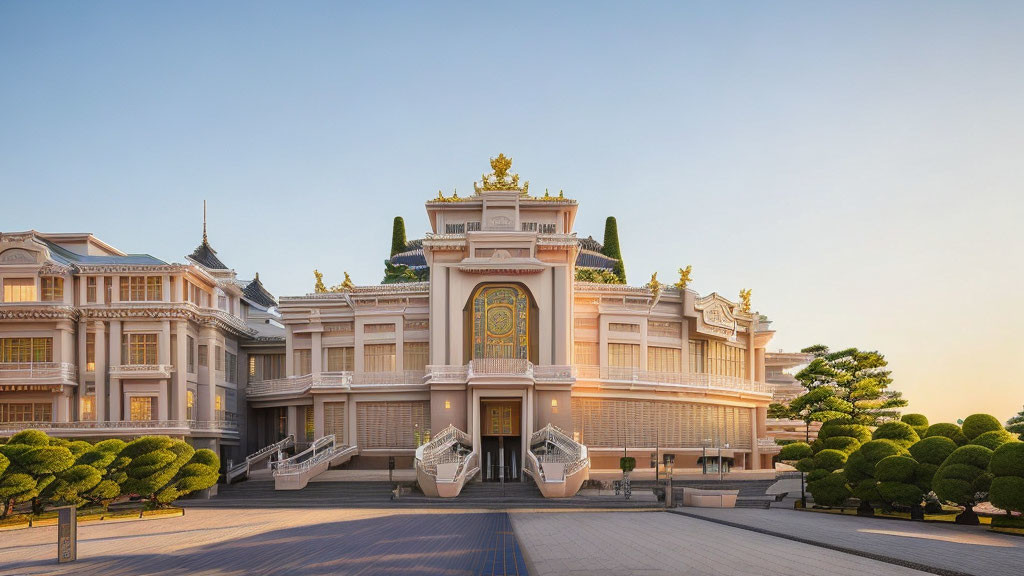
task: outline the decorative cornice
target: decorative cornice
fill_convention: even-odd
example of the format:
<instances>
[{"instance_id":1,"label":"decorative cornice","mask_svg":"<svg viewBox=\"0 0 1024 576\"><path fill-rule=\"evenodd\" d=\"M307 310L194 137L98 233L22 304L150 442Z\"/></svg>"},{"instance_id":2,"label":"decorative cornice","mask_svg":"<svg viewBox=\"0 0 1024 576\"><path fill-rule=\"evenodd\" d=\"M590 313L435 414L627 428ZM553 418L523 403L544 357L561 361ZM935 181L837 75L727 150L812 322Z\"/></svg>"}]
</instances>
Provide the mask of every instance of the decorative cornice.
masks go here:
<instances>
[{"instance_id":1,"label":"decorative cornice","mask_svg":"<svg viewBox=\"0 0 1024 576\"><path fill-rule=\"evenodd\" d=\"M82 273L113 274L120 273L141 273L145 272L174 273L180 273L188 271L195 272L199 267L185 264L171 263L173 264L153 265L121 264L79 264L76 268Z\"/></svg>"},{"instance_id":2,"label":"decorative cornice","mask_svg":"<svg viewBox=\"0 0 1024 576\"><path fill-rule=\"evenodd\" d=\"M250 339L256 335L256 330L246 326L241 319L230 315L220 310L200 308L190 303L148 303L144 305L133 305L123 303L115 305L98 307L88 307L80 309L82 316L87 319L111 319L134 318L188 320L203 325L218 328Z\"/></svg>"},{"instance_id":3,"label":"decorative cornice","mask_svg":"<svg viewBox=\"0 0 1024 576\"><path fill-rule=\"evenodd\" d=\"M383 296L406 295L429 295L429 282L410 282L406 283L386 284L370 286L356 286L350 291L346 293L310 293L303 296L283 296L279 299L282 306L288 303L299 303L312 300L321 301L336 301L347 302L345 294L352 296Z\"/></svg>"},{"instance_id":4,"label":"decorative cornice","mask_svg":"<svg viewBox=\"0 0 1024 576\"><path fill-rule=\"evenodd\" d=\"M0 320L70 320L77 321L81 316L80 310L74 307L61 305L41 306L12 306L7 304L5 305L0 305Z\"/></svg>"},{"instance_id":5,"label":"decorative cornice","mask_svg":"<svg viewBox=\"0 0 1024 576\"><path fill-rule=\"evenodd\" d=\"M46 261L40 268L38 274L41 276L63 276L71 274L74 272L74 268L70 266L64 265L51 261Z\"/></svg>"}]
</instances>

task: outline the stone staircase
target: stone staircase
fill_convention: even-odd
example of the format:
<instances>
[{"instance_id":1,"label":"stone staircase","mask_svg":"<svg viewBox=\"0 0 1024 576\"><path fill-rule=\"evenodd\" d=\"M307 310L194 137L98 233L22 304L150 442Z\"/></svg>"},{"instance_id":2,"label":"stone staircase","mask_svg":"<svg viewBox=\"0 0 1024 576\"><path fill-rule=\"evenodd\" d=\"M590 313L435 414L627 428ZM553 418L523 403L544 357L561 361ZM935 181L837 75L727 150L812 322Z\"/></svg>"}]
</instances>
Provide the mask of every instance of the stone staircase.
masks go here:
<instances>
[{"instance_id":1,"label":"stone staircase","mask_svg":"<svg viewBox=\"0 0 1024 576\"><path fill-rule=\"evenodd\" d=\"M569 498L544 498L534 482L514 482L505 484L493 483L468 482L456 498L429 498L414 487L403 493L398 500L392 499L393 485L386 482L310 482L304 489L293 491L275 491L273 482L252 479L242 483L220 486L218 497L207 500L186 500L179 503L188 507L241 508L326 508L330 507L349 508L452 508L495 509L520 508L605 509L663 509L662 504L657 501L633 499L627 501L621 496L576 496Z\"/></svg>"}]
</instances>

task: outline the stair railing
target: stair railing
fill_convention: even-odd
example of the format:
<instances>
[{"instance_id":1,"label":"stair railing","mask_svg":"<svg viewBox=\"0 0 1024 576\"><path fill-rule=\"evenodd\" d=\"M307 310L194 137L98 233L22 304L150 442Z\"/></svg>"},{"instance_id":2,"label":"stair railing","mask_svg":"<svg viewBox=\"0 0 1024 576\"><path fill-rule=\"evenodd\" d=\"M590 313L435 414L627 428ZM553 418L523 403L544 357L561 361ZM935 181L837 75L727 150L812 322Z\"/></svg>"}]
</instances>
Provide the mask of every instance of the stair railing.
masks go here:
<instances>
[{"instance_id":1,"label":"stair railing","mask_svg":"<svg viewBox=\"0 0 1024 576\"><path fill-rule=\"evenodd\" d=\"M286 449L294 445L295 440L294 435L288 435L285 438L267 446L248 456L241 462L228 469L225 476L228 484L235 478L242 476L248 476L252 464L261 460L269 455Z\"/></svg>"}]
</instances>

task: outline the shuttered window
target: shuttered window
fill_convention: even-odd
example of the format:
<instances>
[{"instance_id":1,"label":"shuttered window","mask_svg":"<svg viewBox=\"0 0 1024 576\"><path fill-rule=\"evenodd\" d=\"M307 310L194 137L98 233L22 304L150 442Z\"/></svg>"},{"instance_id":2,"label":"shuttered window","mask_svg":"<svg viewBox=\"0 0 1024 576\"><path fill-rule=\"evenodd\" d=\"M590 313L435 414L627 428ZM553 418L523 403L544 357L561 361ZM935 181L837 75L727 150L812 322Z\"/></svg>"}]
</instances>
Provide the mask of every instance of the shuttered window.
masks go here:
<instances>
[{"instance_id":1,"label":"shuttered window","mask_svg":"<svg viewBox=\"0 0 1024 576\"><path fill-rule=\"evenodd\" d=\"M404 361L404 369L420 371L425 370L428 363L429 345L427 342L406 342L403 347Z\"/></svg>"},{"instance_id":2,"label":"shuttered window","mask_svg":"<svg viewBox=\"0 0 1024 576\"><path fill-rule=\"evenodd\" d=\"M590 366L595 366L599 365L599 352L598 343L594 342L574 342L574 360L577 365Z\"/></svg>"},{"instance_id":3,"label":"shuttered window","mask_svg":"<svg viewBox=\"0 0 1024 576\"><path fill-rule=\"evenodd\" d=\"M689 340L689 371L692 373L705 373L706 341L700 340Z\"/></svg>"},{"instance_id":4,"label":"shuttered window","mask_svg":"<svg viewBox=\"0 0 1024 576\"><path fill-rule=\"evenodd\" d=\"M648 346L648 371L677 373L681 372L682 357L681 350L676 348L658 347Z\"/></svg>"},{"instance_id":5,"label":"shuttered window","mask_svg":"<svg viewBox=\"0 0 1024 576\"><path fill-rule=\"evenodd\" d=\"M383 448L391 448L412 449L423 443L425 436L430 431L430 401L407 401L405 402L357 402L358 445L364 449Z\"/></svg>"},{"instance_id":6,"label":"shuttered window","mask_svg":"<svg viewBox=\"0 0 1024 576\"><path fill-rule=\"evenodd\" d=\"M294 375L303 375L312 374L311 353L310 349L296 349L294 352Z\"/></svg>"},{"instance_id":7,"label":"shuttered window","mask_svg":"<svg viewBox=\"0 0 1024 576\"><path fill-rule=\"evenodd\" d=\"M340 444L344 443L345 417L345 412L346 404L343 402L324 402L324 431L325 435L335 435L336 442Z\"/></svg>"},{"instance_id":8,"label":"shuttered window","mask_svg":"<svg viewBox=\"0 0 1024 576\"><path fill-rule=\"evenodd\" d=\"M675 448L699 448L703 445L718 447L728 443L733 449L751 449L751 408L745 408L664 401L585 398L572 398L573 430L580 435L581 443L596 448L653 448L657 445L664 449Z\"/></svg>"},{"instance_id":9,"label":"shuttered window","mask_svg":"<svg viewBox=\"0 0 1024 576\"><path fill-rule=\"evenodd\" d=\"M636 344L619 344L613 343L608 345L608 372L610 377L614 379L632 379L633 371L640 369L640 346Z\"/></svg>"},{"instance_id":10,"label":"shuttered window","mask_svg":"<svg viewBox=\"0 0 1024 576\"><path fill-rule=\"evenodd\" d=\"M312 442L316 440L315 436L314 419L314 406L305 406L305 436L307 442Z\"/></svg>"},{"instance_id":11,"label":"shuttered window","mask_svg":"<svg viewBox=\"0 0 1024 576\"><path fill-rule=\"evenodd\" d=\"M344 371L354 371L354 347L332 347L327 349L327 371L331 372Z\"/></svg>"},{"instance_id":12,"label":"shuttered window","mask_svg":"<svg viewBox=\"0 0 1024 576\"><path fill-rule=\"evenodd\" d=\"M364 372L392 372L396 370L396 348L395 344L369 344L364 346Z\"/></svg>"},{"instance_id":13,"label":"shuttered window","mask_svg":"<svg viewBox=\"0 0 1024 576\"><path fill-rule=\"evenodd\" d=\"M737 377L746 377L746 351L742 348L721 342L713 341L709 341L707 358L708 366L708 372L712 374Z\"/></svg>"}]
</instances>

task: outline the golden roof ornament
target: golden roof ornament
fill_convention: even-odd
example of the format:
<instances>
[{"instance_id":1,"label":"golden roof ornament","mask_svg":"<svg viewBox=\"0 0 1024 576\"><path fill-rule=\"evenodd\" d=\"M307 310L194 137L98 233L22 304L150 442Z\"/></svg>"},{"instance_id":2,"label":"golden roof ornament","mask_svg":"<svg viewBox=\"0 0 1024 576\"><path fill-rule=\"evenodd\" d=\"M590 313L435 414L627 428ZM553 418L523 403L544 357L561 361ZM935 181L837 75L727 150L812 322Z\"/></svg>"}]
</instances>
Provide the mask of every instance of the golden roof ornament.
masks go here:
<instances>
[{"instance_id":1,"label":"golden roof ornament","mask_svg":"<svg viewBox=\"0 0 1024 576\"><path fill-rule=\"evenodd\" d=\"M741 301L740 310L748 313L751 311L751 297L752 289L741 289L739 295Z\"/></svg>"},{"instance_id":2,"label":"golden roof ornament","mask_svg":"<svg viewBox=\"0 0 1024 576\"><path fill-rule=\"evenodd\" d=\"M529 181L525 182L521 187L519 184L519 174L510 174L512 159L500 152L498 156L490 159L490 165L492 169L492 174L483 174L480 183L474 183L474 188L478 195L481 191L500 190L515 190L520 192L524 195L528 194Z\"/></svg>"},{"instance_id":3,"label":"golden roof ornament","mask_svg":"<svg viewBox=\"0 0 1024 576\"><path fill-rule=\"evenodd\" d=\"M344 272L344 279L342 283L328 288L323 282L323 274L316 270L314 270L314 275L316 280L314 289L315 293L330 293L351 292L355 287L355 286L350 277L348 271Z\"/></svg>"},{"instance_id":4,"label":"golden roof ornament","mask_svg":"<svg viewBox=\"0 0 1024 576\"><path fill-rule=\"evenodd\" d=\"M681 290L685 290L688 286L691 281L692 265L689 265L684 268L681 268L678 270L679 274L679 281L675 283L675 287Z\"/></svg>"}]
</instances>

